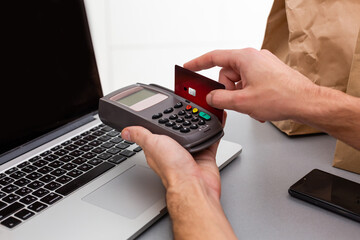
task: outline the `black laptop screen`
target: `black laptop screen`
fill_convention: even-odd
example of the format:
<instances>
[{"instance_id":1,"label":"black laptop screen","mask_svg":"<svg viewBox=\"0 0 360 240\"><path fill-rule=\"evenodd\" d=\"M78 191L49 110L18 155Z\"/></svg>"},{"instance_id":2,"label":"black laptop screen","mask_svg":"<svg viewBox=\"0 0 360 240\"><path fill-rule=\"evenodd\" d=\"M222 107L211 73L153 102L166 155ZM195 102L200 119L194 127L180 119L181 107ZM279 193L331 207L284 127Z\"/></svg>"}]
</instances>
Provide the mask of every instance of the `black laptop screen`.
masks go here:
<instances>
[{"instance_id":1,"label":"black laptop screen","mask_svg":"<svg viewBox=\"0 0 360 240\"><path fill-rule=\"evenodd\" d=\"M2 4L2 12L6 12L6 22L2 22L1 38L4 42L1 47L2 68L0 73L1 79L0 98L1 108L0 141L0 155L23 144L90 112L97 110L99 98L102 96L102 92L84 8L83 1L79 0L12 0Z\"/></svg>"}]
</instances>

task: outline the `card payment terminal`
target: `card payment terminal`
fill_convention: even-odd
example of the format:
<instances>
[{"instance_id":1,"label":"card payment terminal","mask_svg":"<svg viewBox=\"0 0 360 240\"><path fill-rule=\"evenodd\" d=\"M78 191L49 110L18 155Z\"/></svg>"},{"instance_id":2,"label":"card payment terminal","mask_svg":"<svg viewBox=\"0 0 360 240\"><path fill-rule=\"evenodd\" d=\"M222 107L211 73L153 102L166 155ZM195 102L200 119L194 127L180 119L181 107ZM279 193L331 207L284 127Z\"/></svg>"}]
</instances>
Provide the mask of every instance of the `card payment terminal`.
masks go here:
<instances>
[{"instance_id":1,"label":"card payment terminal","mask_svg":"<svg viewBox=\"0 0 360 240\"><path fill-rule=\"evenodd\" d=\"M109 94L101 98L99 102L99 115L101 120L106 124L120 131L124 128L130 126L143 126L153 133L158 134L167 135L175 140L192 154L210 146L221 138L224 134L221 122L217 118L216 116L197 105L177 95L175 95L173 91L154 84L147 85L138 83L120 89Z\"/></svg>"}]
</instances>

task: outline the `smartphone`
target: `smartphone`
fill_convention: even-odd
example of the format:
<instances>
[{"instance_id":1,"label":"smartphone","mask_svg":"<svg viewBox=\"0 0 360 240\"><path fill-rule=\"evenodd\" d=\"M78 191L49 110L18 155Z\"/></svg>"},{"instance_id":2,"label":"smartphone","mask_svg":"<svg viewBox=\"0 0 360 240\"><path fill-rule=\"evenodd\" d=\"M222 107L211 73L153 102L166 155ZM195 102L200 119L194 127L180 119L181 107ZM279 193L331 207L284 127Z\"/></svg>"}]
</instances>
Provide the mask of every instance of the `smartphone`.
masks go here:
<instances>
[{"instance_id":1,"label":"smartphone","mask_svg":"<svg viewBox=\"0 0 360 240\"><path fill-rule=\"evenodd\" d=\"M326 172L322 171L318 169L314 169L288 189L290 195L316 205L323 208L360 222L360 184Z\"/></svg>"}]
</instances>

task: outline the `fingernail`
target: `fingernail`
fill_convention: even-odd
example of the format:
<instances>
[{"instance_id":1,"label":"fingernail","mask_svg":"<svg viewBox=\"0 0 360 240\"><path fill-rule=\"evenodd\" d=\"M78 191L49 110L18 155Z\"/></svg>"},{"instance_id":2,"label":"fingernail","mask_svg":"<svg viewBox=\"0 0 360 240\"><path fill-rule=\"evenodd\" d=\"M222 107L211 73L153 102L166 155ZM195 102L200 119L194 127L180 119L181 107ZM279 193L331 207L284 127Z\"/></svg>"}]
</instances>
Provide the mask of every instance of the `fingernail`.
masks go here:
<instances>
[{"instance_id":1,"label":"fingernail","mask_svg":"<svg viewBox=\"0 0 360 240\"><path fill-rule=\"evenodd\" d=\"M206 100L209 105L212 105L212 93L211 92L206 96Z\"/></svg>"},{"instance_id":2,"label":"fingernail","mask_svg":"<svg viewBox=\"0 0 360 240\"><path fill-rule=\"evenodd\" d=\"M122 131L121 136L122 138L126 140L131 141L130 135L130 131L129 131L125 129L125 130Z\"/></svg>"}]
</instances>

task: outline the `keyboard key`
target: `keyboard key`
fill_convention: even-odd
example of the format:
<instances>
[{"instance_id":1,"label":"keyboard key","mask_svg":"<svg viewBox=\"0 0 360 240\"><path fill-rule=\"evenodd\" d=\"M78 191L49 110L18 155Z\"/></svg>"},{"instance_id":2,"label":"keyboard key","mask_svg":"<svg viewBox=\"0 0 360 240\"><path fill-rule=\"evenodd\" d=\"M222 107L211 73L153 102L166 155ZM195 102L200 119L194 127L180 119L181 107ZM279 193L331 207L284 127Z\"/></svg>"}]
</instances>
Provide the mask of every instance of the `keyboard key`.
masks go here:
<instances>
[{"instance_id":1,"label":"keyboard key","mask_svg":"<svg viewBox=\"0 0 360 240\"><path fill-rule=\"evenodd\" d=\"M6 174L4 173L0 173L0 179L6 176Z\"/></svg>"},{"instance_id":2,"label":"keyboard key","mask_svg":"<svg viewBox=\"0 0 360 240\"><path fill-rule=\"evenodd\" d=\"M25 178L22 178L14 182L14 184L20 187L24 186L30 183L30 180Z\"/></svg>"},{"instance_id":3,"label":"keyboard key","mask_svg":"<svg viewBox=\"0 0 360 240\"><path fill-rule=\"evenodd\" d=\"M48 166L45 166L41 168L37 171L43 174L46 174L52 171L54 169Z\"/></svg>"},{"instance_id":4,"label":"keyboard key","mask_svg":"<svg viewBox=\"0 0 360 240\"><path fill-rule=\"evenodd\" d=\"M90 132L92 131L86 131L82 133L81 136L86 136L92 133Z\"/></svg>"},{"instance_id":5,"label":"keyboard key","mask_svg":"<svg viewBox=\"0 0 360 240\"><path fill-rule=\"evenodd\" d=\"M50 150L48 150L40 154L41 157L44 157L52 153Z\"/></svg>"},{"instance_id":6,"label":"keyboard key","mask_svg":"<svg viewBox=\"0 0 360 240\"><path fill-rule=\"evenodd\" d=\"M4 208L7 204L1 201L0 202L0 209Z\"/></svg>"},{"instance_id":7,"label":"keyboard key","mask_svg":"<svg viewBox=\"0 0 360 240\"><path fill-rule=\"evenodd\" d=\"M27 220L28 219L32 216L34 215L34 213L26 209L22 209L22 210L15 214L15 216L23 220Z\"/></svg>"},{"instance_id":8,"label":"keyboard key","mask_svg":"<svg viewBox=\"0 0 360 240\"><path fill-rule=\"evenodd\" d=\"M97 139L99 140L105 142L111 139L111 137L107 136L102 136Z\"/></svg>"},{"instance_id":9,"label":"keyboard key","mask_svg":"<svg viewBox=\"0 0 360 240\"><path fill-rule=\"evenodd\" d=\"M43 186L45 184L39 181L35 181L31 183L26 186L28 187L35 190L36 189L37 189Z\"/></svg>"},{"instance_id":10,"label":"keyboard key","mask_svg":"<svg viewBox=\"0 0 360 240\"><path fill-rule=\"evenodd\" d=\"M68 140L64 142L60 145L65 146L69 146L67 145L71 144L72 141Z\"/></svg>"},{"instance_id":11,"label":"keyboard key","mask_svg":"<svg viewBox=\"0 0 360 240\"><path fill-rule=\"evenodd\" d=\"M41 167L45 166L48 162L44 160L39 160L36 162L32 164L35 165L37 167Z\"/></svg>"},{"instance_id":12,"label":"keyboard key","mask_svg":"<svg viewBox=\"0 0 360 240\"><path fill-rule=\"evenodd\" d=\"M19 169L16 167L12 167L14 168L9 169L6 171L4 172L9 175L17 171Z\"/></svg>"},{"instance_id":13,"label":"keyboard key","mask_svg":"<svg viewBox=\"0 0 360 240\"><path fill-rule=\"evenodd\" d=\"M50 155L49 155L45 157L44 156L44 160L51 162L59 158L58 156L52 154Z\"/></svg>"},{"instance_id":14,"label":"keyboard key","mask_svg":"<svg viewBox=\"0 0 360 240\"><path fill-rule=\"evenodd\" d=\"M125 149L131 145L129 144L124 143L120 143L115 146L120 149Z\"/></svg>"},{"instance_id":15,"label":"keyboard key","mask_svg":"<svg viewBox=\"0 0 360 240\"><path fill-rule=\"evenodd\" d=\"M77 157L83 154L85 152L83 152L79 150L75 150L69 154L72 156Z\"/></svg>"},{"instance_id":16,"label":"keyboard key","mask_svg":"<svg viewBox=\"0 0 360 240\"><path fill-rule=\"evenodd\" d=\"M89 145L85 145L81 147L80 150L85 152L89 151L95 147Z\"/></svg>"},{"instance_id":17,"label":"keyboard key","mask_svg":"<svg viewBox=\"0 0 360 240\"><path fill-rule=\"evenodd\" d=\"M66 170L62 169L57 169L52 172L50 173L53 175L57 177L58 177L66 173Z\"/></svg>"},{"instance_id":18,"label":"keyboard key","mask_svg":"<svg viewBox=\"0 0 360 240\"><path fill-rule=\"evenodd\" d=\"M19 187L12 184L11 184L1 189L1 190L6 193L10 193L19 189Z\"/></svg>"},{"instance_id":19,"label":"keyboard key","mask_svg":"<svg viewBox=\"0 0 360 240\"><path fill-rule=\"evenodd\" d=\"M134 152L138 152L142 151L142 148L139 146L134 149L133 150Z\"/></svg>"},{"instance_id":20,"label":"keyboard key","mask_svg":"<svg viewBox=\"0 0 360 240\"><path fill-rule=\"evenodd\" d=\"M33 192L33 196L34 195L40 198L41 197L42 197L49 193L51 191L41 188Z\"/></svg>"},{"instance_id":21,"label":"keyboard key","mask_svg":"<svg viewBox=\"0 0 360 240\"><path fill-rule=\"evenodd\" d=\"M40 156L36 156L34 157L30 159L29 158L29 162L35 162L39 160L40 159L42 158Z\"/></svg>"},{"instance_id":22,"label":"keyboard key","mask_svg":"<svg viewBox=\"0 0 360 240\"><path fill-rule=\"evenodd\" d=\"M63 165L64 165L64 163L59 161L56 161L51 163L50 162L49 166L55 168L57 168Z\"/></svg>"},{"instance_id":23,"label":"keyboard key","mask_svg":"<svg viewBox=\"0 0 360 240\"><path fill-rule=\"evenodd\" d=\"M56 152L54 151L57 151L62 148L60 145L58 145L54 147L49 150Z\"/></svg>"},{"instance_id":24,"label":"keyboard key","mask_svg":"<svg viewBox=\"0 0 360 240\"><path fill-rule=\"evenodd\" d=\"M104 142L97 140L95 140L89 143L89 144L93 146L98 146L102 144Z\"/></svg>"},{"instance_id":25,"label":"keyboard key","mask_svg":"<svg viewBox=\"0 0 360 240\"><path fill-rule=\"evenodd\" d=\"M40 202L37 201L35 202L29 206L28 205L28 209L33 210L31 211L39 212L46 208L48 206Z\"/></svg>"},{"instance_id":26,"label":"keyboard key","mask_svg":"<svg viewBox=\"0 0 360 240\"><path fill-rule=\"evenodd\" d=\"M115 156L108 160L108 161L113 163L115 164L119 164L128 158L126 158L126 157L118 155Z\"/></svg>"},{"instance_id":27,"label":"keyboard key","mask_svg":"<svg viewBox=\"0 0 360 240\"><path fill-rule=\"evenodd\" d=\"M91 159L95 157L96 155L97 154L90 152L88 152L83 155L81 156L88 159Z\"/></svg>"},{"instance_id":28,"label":"keyboard key","mask_svg":"<svg viewBox=\"0 0 360 240\"><path fill-rule=\"evenodd\" d=\"M103 162L102 160L95 158L90 160L86 163L88 163L95 166Z\"/></svg>"},{"instance_id":29,"label":"keyboard key","mask_svg":"<svg viewBox=\"0 0 360 240\"><path fill-rule=\"evenodd\" d=\"M108 148L110 148L114 146L115 144L111 142L107 142L103 144L102 143L101 147Z\"/></svg>"},{"instance_id":30,"label":"keyboard key","mask_svg":"<svg viewBox=\"0 0 360 240\"><path fill-rule=\"evenodd\" d=\"M26 161L16 166L19 168L22 168L29 165L31 163L28 161Z\"/></svg>"},{"instance_id":31,"label":"keyboard key","mask_svg":"<svg viewBox=\"0 0 360 240\"><path fill-rule=\"evenodd\" d=\"M73 143L78 146L82 146L86 144L88 142L82 139L79 140Z\"/></svg>"},{"instance_id":32,"label":"keyboard key","mask_svg":"<svg viewBox=\"0 0 360 240\"><path fill-rule=\"evenodd\" d=\"M96 137L96 136L89 135L83 138L83 139L87 141L91 141L97 138Z\"/></svg>"},{"instance_id":33,"label":"keyboard key","mask_svg":"<svg viewBox=\"0 0 360 240\"><path fill-rule=\"evenodd\" d=\"M55 182L51 182L47 184L43 187L45 188L52 191L60 187L61 185L59 183Z\"/></svg>"},{"instance_id":34,"label":"keyboard key","mask_svg":"<svg viewBox=\"0 0 360 240\"><path fill-rule=\"evenodd\" d=\"M6 197L2 198L2 200L8 203L12 203L19 199L20 197L18 195L12 194L7 195Z\"/></svg>"},{"instance_id":35,"label":"keyboard key","mask_svg":"<svg viewBox=\"0 0 360 240\"><path fill-rule=\"evenodd\" d=\"M19 220L13 217L10 217L5 220L1 222L1 224L9 228L12 228L21 223L21 220Z\"/></svg>"},{"instance_id":36,"label":"keyboard key","mask_svg":"<svg viewBox=\"0 0 360 240\"><path fill-rule=\"evenodd\" d=\"M19 200L20 202L26 204L26 205L30 204L35 201L37 200L37 198L31 195L27 195L29 196L26 196Z\"/></svg>"},{"instance_id":37,"label":"keyboard key","mask_svg":"<svg viewBox=\"0 0 360 240\"><path fill-rule=\"evenodd\" d=\"M16 202L12 204L1 210L0 211L0 220L6 219L5 218L8 216L15 212L16 212L26 206L20 203Z\"/></svg>"},{"instance_id":38,"label":"keyboard key","mask_svg":"<svg viewBox=\"0 0 360 240\"><path fill-rule=\"evenodd\" d=\"M27 166L23 168L22 169L23 172L30 173L38 169L38 168L32 165L28 165L30 166Z\"/></svg>"},{"instance_id":39,"label":"keyboard key","mask_svg":"<svg viewBox=\"0 0 360 240\"><path fill-rule=\"evenodd\" d=\"M39 178L43 175L37 172L34 172L29 174L25 177L31 180L34 180Z\"/></svg>"},{"instance_id":40,"label":"keyboard key","mask_svg":"<svg viewBox=\"0 0 360 240\"><path fill-rule=\"evenodd\" d=\"M108 126L105 127L100 130L107 132L108 132L114 129Z\"/></svg>"},{"instance_id":41,"label":"keyboard key","mask_svg":"<svg viewBox=\"0 0 360 240\"><path fill-rule=\"evenodd\" d=\"M67 174L67 175L75 178L76 177L77 177L83 173L83 172L77 169L76 169L69 171Z\"/></svg>"},{"instance_id":42,"label":"keyboard key","mask_svg":"<svg viewBox=\"0 0 360 240\"><path fill-rule=\"evenodd\" d=\"M116 165L106 162L105 162L85 173L76 179L70 182L56 190L55 192L61 194L65 196L82 186L99 176L110 169Z\"/></svg>"},{"instance_id":43,"label":"keyboard key","mask_svg":"<svg viewBox=\"0 0 360 240\"><path fill-rule=\"evenodd\" d=\"M68 176L64 175L62 176L61 176L54 181L61 183L62 184L64 184L72 180L72 178Z\"/></svg>"},{"instance_id":44,"label":"keyboard key","mask_svg":"<svg viewBox=\"0 0 360 240\"><path fill-rule=\"evenodd\" d=\"M76 159L72 161L74 163L80 165L86 162L87 160L87 159L80 157L81 158L76 158Z\"/></svg>"},{"instance_id":45,"label":"keyboard key","mask_svg":"<svg viewBox=\"0 0 360 240\"><path fill-rule=\"evenodd\" d=\"M78 148L78 146L72 144L70 145L65 147L66 150L72 151Z\"/></svg>"},{"instance_id":46,"label":"keyboard key","mask_svg":"<svg viewBox=\"0 0 360 240\"><path fill-rule=\"evenodd\" d=\"M19 179L25 176L27 174L21 171L17 171L13 173L9 176L15 179Z\"/></svg>"},{"instance_id":47,"label":"keyboard key","mask_svg":"<svg viewBox=\"0 0 360 240\"><path fill-rule=\"evenodd\" d=\"M92 150L92 152L94 152L98 154L102 153L102 152L106 151L106 149L102 147L99 147Z\"/></svg>"},{"instance_id":48,"label":"keyboard key","mask_svg":"<svg viewBox=\"0 0 360 240\"><path fill-rule=\"evenodd\" d=\"M110 149L106 152L114 155L120 152L122 150L118 148L112 148Z\"/></svg>"},{"instance_id":49,"label":"keyboard key","mask_svg":"<svg viewBox=\"0 0 360 240\"><path fill-rule=\"evenodd\" d=\"M98 154L98 158L105 160L106 160L111 157L112 157L112 155L108 153L103 153L99 155Z\"/></svg>"},{"instance_id":50,"label":"keyboard key","mask_svg":"<svg viewBox=\"0 0 360 240\"><path fill-rule=\"evenodd\" d=\"M101 136L105 134L105 132L100 130L99 131L93 132L93 134L91 135L96 136Z\"/></svg>"},{"instance_id":51,"label":"keyboard key","mask_svg":"<svg viewBox=\"0 0 360 240\"><path fill-rule=\"evenodd\" d=\"M5 186L13 182L14 180L14 179L7 177L3 177L5 178L0 179L0 185Z\"/></svg>"},{"instance_id":52,"label":"keyboard key","mask_svg":"<svg viewBox=\"0 0 360 240\"><path fill-rule=\"evenodd\" d=\"M47 183L52 181L56 178L54 176L47 174L49 175L42 176L44 177L39 178L40 181Z\"/></svg>"},{"instance_id":53,"label":"keyboard key","mask_svg":"<svg viewBox=\"0 0 360 240\"><path fill-rule=\"evenodd\" d=\"M0 192L0 198L4 197L6 194L2 192Z\"/></svg>"},{"instance_id":54,"label":"keyboard key","mask_svg":"<svg viewBox=\"0 0 360 240\"><path fill-rule=\"evenodd\" d=\"M72 141L76 141L82 138L81 137L79 134L78 136L76 136L71 139Z\"/></svg>"},{"instance_id":55,"label":"keyboard key","mask_svg":"<svg viewBox=\"0 0 360 240\"><path fill-rule=\"evenodd\" d=\"M126 157L130 157L136 154L135 153L135 152L128 150L123 150L120 154Z\"/></svg>"},{"instance_id":56,"label":"keyboard key","mask_svg":"<svg viewBox=\"0 0 360 240\"><path fill-rule=\"evenodd\" d=\"M62 157L59 159L59 160L63 162L68 162L73 160L74 158L74 157L67 155Z\"/></svg>"},{"instance_id":57,"label":"keyboard key","mask_svg":"<svg viewBox=\"0 0 360 240\"><path fill-rule=\"evenodd\" d=\"M58 156L62 156L66 155L69 151L65 150L66 149L62 149L58 151L54 153L54 154Z\"/></svg>"},{"instance_id":58,"label":"keyboard key","mask_svg":"<svg viewBox=\"0 0 360 240\"><path fill-rule=\"evenodd\" d=\"M121 142L124 140L120 137L117 137L112 139L109 141L116 144Z\"/></svg>"},{"instance_id":59,"label":"keyboard key","mask_svg":"<svg viewBox=\"0 0 360 240\"><path fill-rule=\"evenodd\" d=\"M85 172L86 171L90 170L93 166L85 163L85 164L82 165L78 167L78 169Z\"/></svg>"},{"instance_id":60,"label":"keyboard key","mask_svg":"<svg viewBox=\"0 0 360 240\"><path fill-rule=\"evenodd\" d=\"M60 168L62 168L68 171L73 169L73 168L77 167L77 165L73 163L68 163L64 165Z\"/></svg>"},{"instance_id":61,"label":"keyboard key","mask_svg":"<svg viewBox=\"0 0 360 240\"><path fill-rule=\"evenodd\" d=\"M105 135L112 137L114 137L120 134L120 133L116 131L113 131L108 133Z\"/></svg>"},{"instance_id":62,"label":"keyboard key","mask_svg":"<svg viewBox=\"0 0 360 240\"><path fill-rule=\"evenodd\" d=\"M53 204L54 203L62 198L63 197L55 193L51 193L41 199L40 200L40 201L45 203L49 205Z\"/></svg>"},{"instance_id":63,"label":"keyboard key","mask_svg":"<svg viewBox=\"0 0 360 240\"><path fill-rule=\"evenodd\" d=\"M32 192L32 190L26 187L24 187L20 189L15 192L17 194L21 196L22 197Z\"/></svg>"}]
</instances>

